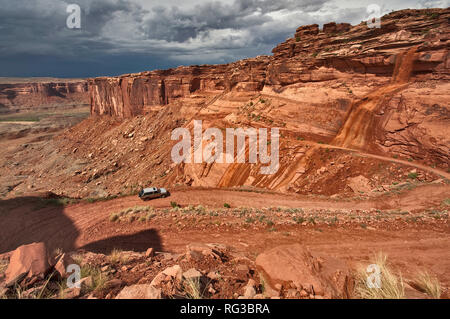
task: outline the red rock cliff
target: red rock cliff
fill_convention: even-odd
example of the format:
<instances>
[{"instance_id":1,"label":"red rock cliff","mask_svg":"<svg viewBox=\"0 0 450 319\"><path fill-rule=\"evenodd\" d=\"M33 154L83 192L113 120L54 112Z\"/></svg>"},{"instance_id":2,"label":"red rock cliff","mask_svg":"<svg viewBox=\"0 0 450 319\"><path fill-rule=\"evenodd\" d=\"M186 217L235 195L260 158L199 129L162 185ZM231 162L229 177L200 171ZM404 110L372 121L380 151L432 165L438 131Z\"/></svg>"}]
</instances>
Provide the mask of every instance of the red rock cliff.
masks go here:
<instances>
[{"instance_id":1,"label":"red rock cliff","mask_svg":"<svg viewBox=\"0 0 450 319\"><path fill-rule=\"evenodd\" d=\"M392 13L382 18L381 28L370 29L364 22L354 27L348 24L327 23L320 31L318 25L311 25L298 28L293 38L288 39L273 49L273 56L250 59L224 65L207 65L183 67L111 77L96 78L88 80L92 114L128 117L141 114L145 106L158 105L165 105L178 98L187 97L201 91L215 92L220 91L260 91L266 86L278 91L290 84L325 81L356 76L364 76L391 77L394 71L395 59L399 53L413 46L418 47L414 60L413 76L419 78L448 80L450 75L448 55L449 37L448 23L450 9L431 9L429 10L405 10Z\"/></svg>"},{"instance_id":2,"label":"red rock cliff","mask_svg":"<svg viewBox=\"0 0 450 319\"><path fill-rule=\"evenodd\" d=\"M91 113L101 115L105 114L122 117L128 117L140 114L144 106L161 105L166 105L175 99L192 95L199 91L216 92L235 90L240 91L260 91L264 86L267 66L271 58L263 56L224 65L207 65L182 67L166 70L161 70L124 75L110 78L106 77L88 80L91 103Z\"/></svg>"},{"instance_id":3,"label":"red rock cliff","mask_svg":"<svg viewBox=\"0 0 450 319\"><path fill-rule=\"evenodd\" d=\"M4 113L14 111L19 111L40 108L50 108L55 107L61 104L87 104L89 103L87 82L82 80L78 81L69 80L66 82L62 81L48 82L44 82L14 83L15 81L11 79L10 83L0 83L0 112Z\"/></svg>"}]
</instances>

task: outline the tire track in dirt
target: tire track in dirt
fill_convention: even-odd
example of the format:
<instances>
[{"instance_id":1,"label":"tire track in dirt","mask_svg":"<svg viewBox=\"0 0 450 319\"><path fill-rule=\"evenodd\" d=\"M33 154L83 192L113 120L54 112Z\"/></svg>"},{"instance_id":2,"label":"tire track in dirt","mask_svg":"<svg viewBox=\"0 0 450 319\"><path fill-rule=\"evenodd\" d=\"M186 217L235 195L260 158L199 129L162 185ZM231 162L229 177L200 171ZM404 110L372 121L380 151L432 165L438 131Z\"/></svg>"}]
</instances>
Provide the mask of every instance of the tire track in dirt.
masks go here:
<instances>
[{"instance_id":1,"label":"tire track in dirt","mask_svg":"<svg viewBox=\"0 0 450 319\"><path fill-rule=\"evenodd\" d=\"M396 163L411 167L420 169L429 172L446 179L450 179L450 174L442 170L430 167L422 164L411 162L405 160L397 159L386 156L369 153L365 152L355 149L337 146L328 144L308 143L309 144L319 148L324 148L344 150L349 151L362 156L376 159L389 162Z\"/></svg>"},{"instance_id":2,"label":"tire track in dirt","mask_svg":"<svg viewBox=\"0 0 450 319\"><path fill-rule=\"evenodd\" d=\"M36 210L32 205L20 205L16 208L2 214L2 233L0 247L0 253L12 250L22 244L38 240L44 241L52 248L74 249L103 238L101 228L94 236L84 237L86 233L101 226L107 221L112 213L135 206L149 205L155 208L168 208L173 201L184 207L190 205L201 205L214 208L222 208L225 202L234 207L252 207L256 208L271 207L281 207L315 209L350 209L359 210L380 209L403 209L407 210L424 209L438 205L450 194L450 185L426 185L398 195L361 201L337 201L313 198L307 196L272 193L259 193L217 189L196 189L173 191L171 197L143 203L137 196L127 197L96 203L81 203L64 207L48 207ZM197 235L208 241L208 232Z\"/></svg>"}]
</instances>

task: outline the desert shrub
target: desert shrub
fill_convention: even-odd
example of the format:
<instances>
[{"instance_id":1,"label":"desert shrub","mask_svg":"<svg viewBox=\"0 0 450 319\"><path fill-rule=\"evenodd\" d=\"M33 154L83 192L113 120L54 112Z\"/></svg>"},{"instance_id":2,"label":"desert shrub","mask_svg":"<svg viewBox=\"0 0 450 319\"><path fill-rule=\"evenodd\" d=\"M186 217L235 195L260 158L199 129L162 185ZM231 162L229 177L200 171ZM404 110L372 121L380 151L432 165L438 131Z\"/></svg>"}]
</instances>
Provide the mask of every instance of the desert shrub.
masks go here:
<instances>
[{"instance_id":1,"label":"desert shrub","mask_svg":"<svg viewBox=\"0 0 450 319\"><path fill-rule=\"evenodd\" d=\"M408 174L408 178L412 179L416 179L418 175L418 174L414 172L413 174L412 172Z\"/></svg>"},{"instance_id":2,"label":"desert shrub","mask_svg":"<svg viewBox=\"0 0 450 319\"><path fill-rule=\"evenodd\" d=\"M414 286L418 288L421 291L427 294L431 297L436 299L440 299L441 293L441 287L440 283L436 277L432 276L426 272L420 272L414 282Z\"/></svg>"},{"instance_id":3,"label":"desert shrub","mask_svg":"<svg viewBox=\"0 0 450 319\"><path fill-rule=\"evenodd\" d=\"M90 286L85 286L84 288L85 290L81 292L84 294L88 293L92 291L101 289L105 287L105 283L107 282L109 278L104 274L102 272L98 267L95 267L91 265L85 265L81 267L81 278L91 277L92 283Z\"/></svg>"},{"instance_id":4,"label":"desert shrub","mask_svg":"<svg viewBox=\"0 0 450 319\"><path fill-rule=\"evenodd\" d=\"M305 218L300 216L301 217L293 217L293 219L297 224L301 224L306 221Z\"/></svg>"},{"instance_id":5,"label":"desert shrub","mask_svg":"<svg viewBox=\"0 0 450 319\"><path fill-rule=\"evenodd\" d=\"M113 264L117 264L126 262L127 260L122 251L123 250L117 249L113 249L109 255L108 257L109 261Z\"/></svg>"},{"instance_id":6,"label":"desert shrub","mask_svg":"<svg viewBox=\"0 0 450 319\"><path fill-rule=\"evenodd\" d=\"M247 223L254 223L255 221L255 219L251 217L247 217L245 221Z\"/></svg>"},{"instance_id":7,"label":"desert shrub","mask_svg":"<svg viewBox=\"0 0 450 319\"><path fill-rule=\"evenodd\" d=\"M188 299L202 299L204 298L202 289L201 288L201 282L200 278L196 277L198 278L192 278L186 279L183 283L183 287L185 292Z\"/></svg>"},{"instance_id":8,"label":"desert shrub","mask_svg":"<svg viewBox=\"0 0 450 319\"><path fill-rule=\"evenodd\" d=\"M404 284L402 278L394 274L387 262L387 257L381 253L377 254L372 261L372 263L378 266L380 278L380 288L372 288L368 286L367 281L369 275L366 271L366 268L361 268L358 272L356 276L355 295L360 298L367 299L401 299L405 297Z\"/></svg>"}]
</instances>

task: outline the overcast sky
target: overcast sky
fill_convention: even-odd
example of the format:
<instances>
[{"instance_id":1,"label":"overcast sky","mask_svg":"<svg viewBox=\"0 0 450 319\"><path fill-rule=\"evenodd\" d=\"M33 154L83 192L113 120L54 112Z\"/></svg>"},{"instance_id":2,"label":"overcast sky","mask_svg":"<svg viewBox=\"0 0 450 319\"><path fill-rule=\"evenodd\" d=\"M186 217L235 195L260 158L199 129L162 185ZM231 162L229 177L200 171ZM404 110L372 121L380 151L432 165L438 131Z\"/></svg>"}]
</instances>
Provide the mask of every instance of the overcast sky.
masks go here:
<instances>
[{"instance_id":1,"label":"overcast sky","mask_svg":"<svg viewBox=\"0 0 450 319\"><path fill-rule=\"evenodd\" d=\"M332 0L171 0L158 1L154 0L31 0L0 0L0 76L16 77L29 76L84 77L107 75L116 75L155 69L174 67L181 65L225 63L248 57L271 53L272 48L294 34L296 28L301 25L316 23L320 25L331 21L357 24L367 19L367 6L373 3L379 5L383 13L408 8L449 7L449 0L352 0L348 1ZM68 17L67 5L77 3L81 9L81 29L69 29L66 22Z\"/></svg>"}]
</instances>

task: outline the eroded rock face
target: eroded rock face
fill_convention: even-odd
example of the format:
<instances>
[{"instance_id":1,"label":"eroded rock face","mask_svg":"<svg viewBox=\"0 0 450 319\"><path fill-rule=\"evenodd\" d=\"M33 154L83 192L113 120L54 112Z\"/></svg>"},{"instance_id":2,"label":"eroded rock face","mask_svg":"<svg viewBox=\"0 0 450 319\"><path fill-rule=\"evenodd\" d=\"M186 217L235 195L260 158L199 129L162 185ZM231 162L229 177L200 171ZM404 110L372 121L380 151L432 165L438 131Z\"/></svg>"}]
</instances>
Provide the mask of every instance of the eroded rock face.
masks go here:
<instances>
[{"instance_id":1,"label":"eroded rock face","mask_svg":"<svg viewBox=\"0 0 450 319\"><path fill-rule=\"evenodd\" d=\"M347 23L342 23L336 24L335 22L331 22L323 25L323 32L327 34L330 34L344 32L348 31L351 27L351 25Z\"/></svg>"},{"instance_id":2,"label":"eroded rock face","mask_svg":"<svg viewBox=\"0 0 450 319\"><path fill-rule=\"evenodd\" d=\"M128 117L141 114L145 106L166 105L174 100L191 96L203 91L219 93L226 91L259 91L263 88L265 79L265 69L270 57L263 57L254 58L225 65L209 65L182 67L162 71L162 70L125 75L115 78L97 78L89 80L89 89L91 101L91 114L110 115L121 117Z\"/></svg>"},{"instance_id":3,"label":"eroded rock face","mask_svg":"<svg viewBox=\"0 0 450 319\"><path fill-rule=\"evenodd\" d=\"M223 65L209 65L193 66L123 75L119 77L89 79L89 90L92 114L122 117L130 117L141 114L146 106L163 106L185 98L193 99L208 93L216 97L225 92L264 92L280 95L294 85L305 85L313 83L323 83L323 91L329 87L329 81L346 81L350 95L345 98L339 97L339 102L345 99L349 102L364 98L364 94L357 94L357 90L364 91L367 84L371 84L375 88L381 84L391 81L399 55L412 47L417 47L411 72L411 82L422 82L427 87L430 80L437 81L442 84L450 79L450 66L448 56L448 44L449 38L448 19L450 15L449 9L405 10L385 15L381 20L381 29L371 29L364 23L354 26L345 23L337 24L333 22L325 24L322 31L315 25L300 26L293 37L273 48L273 56L269 57L265 56ZM401 112L388 112L383 118L383 122L390 122L380 138L382 146L394 145L397 140L406 138L408 142L413 142L413 138L419 139L421 134L435 138L425 123L420 130L411 128L403 137L392 136L392 117L405 117ZM419 106L419 113L426 114L432 108L445 113L449 107L442 104L449 96L440 92L440 102L427 106L419 96L423 93L432 94L447 88L441 87L433 92L408 89L408 105ZM401 92L390 101L383 101L383 106L398 103L398 97L404 95ZM335 103L333 97L316 102L323 105ZM298 92L296 99L302 100L304 92ZM446 150L436 144L432 145L442 149L439 153ZM402 123L400 129L408 124Z\"/></svg>"},{"instance_id":4,"label":"eroded rock face","mask_svg":"<svg viewBox=\"0 0 450 319\"><path fill-rule=\"evenodd\" d=\"M349 298L352 294L354 283L350 270L343 261L330 257L317 254L312 254L299 244L277 247L259 255L256 260L256 266L272 289L277 290L284 285L288 285L292 283L309 294L324 296L328 298Z\"/></svg>"},{"instance_id":5,"label":"eroded rock face","mask_svg":"<svg viewBox=\"0 0 450 319\"><path fill-rule=\"evenodd\" d=\"M391 152L412 158L416 158L428 162L439 162L444 163L449 161L450 147L449 129L450 125L450 111L448 102L449 100L450 82L434 80L426 83L411 83L403 90L394 95L389 101L381 106L379 112L381 119L381 124L378 131L378 142L382 149L387 152Z\"/></svg>"},{"instance_id":6,"label":"eroded rock face","mask_svg":"<svg viewBox=\"0 0 450 319\"><path fill-rule=\"evenodd\" d=\"M80 105L89 103L87 81L78 81L56 82L14 83L7 83L9 84L0 83L0 113L20 111L43 108L51 108L63 103L72 103Z\"/></svg>"},{"instance_id":7,"label":"eroded rock face","mask_svg":"<svg viewBox=\"0 0 450 319\"><path fill-rule=\"evenodd\" d=\"M76 135L80 142L70 144L70 152L77 148L76 155L83 154L91 159L106 158L105 163L92 162L92 172L77 175L75 182L95 183L99 176L104 176L109 189L125 183L162 179L161 183L168 186L178 184L207 187L249 186L286 192L317 193L331 195L349 190L347 178L361 175L366 172L347 172L347 165L366 165L335 151L319 156L320 150L311 151L296 141L310 141L382 156L386 158L397 158L405 162L413 159L447 173L450 164L449 105L450 62L448 58L450 9L433 9L429 10L404 10L383 16L380 29L369 29L365 23L354 26L330 23L321 31L317 25L301 26L293 36L273 49L273 56L255 58L224 65L203 65L125 75L118 77L89 79L91 114L113 117L92 118L84 122L91 127L78 128L68 134L64 143ZM203 120L203 128L260 127L281 129L280 167L276 174L262 176L259 164L182 163L177 165L171 161L171 149L175 142L170 140L170 133L174 128L185 127L192 131L194 122L190 119ZM137 165L145 156L151 164L151 169ZM367 174L373 188L380 185ZM329 159L321 164L321 158Z\"/></svg>"},{"instance_id":8,"label":"eroded rock face","mask_svg":"<svg viewBox=\"0 0 450 319\"><path fill-rule=\"evenodd\" d=\"M347 79L351 83L353 78L373 76L390 78L393 74L398 54L413 46L418 47L412 72L416 79L449 79L448 50L448 22L449 10L432 9L437 13L437 18L430 19L422 10L405 10L382 17L381 29L371 29L362 23L355 26L345 23L337 24L333 22L326 24L321 32L317 24L298 27L293 37L273 48L273 57L263 56L223 65L209 65L193 66L123 75L119 77L110 77L96 78L88 80L92 114L128 117L141 114L145 106L166 105L178 99L193 97L206 92L218 94L225 92L257 92L269 88L279 92L289 85L312 82L323 82L340 79Z\"/></svg>"}]
</instances>

